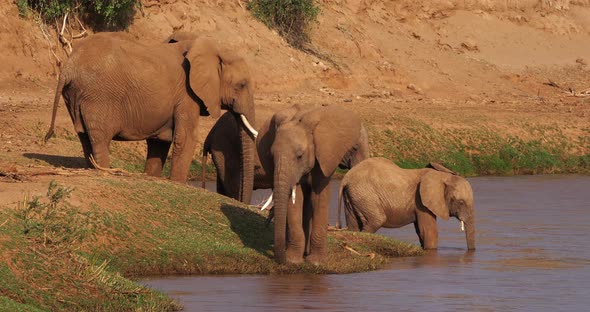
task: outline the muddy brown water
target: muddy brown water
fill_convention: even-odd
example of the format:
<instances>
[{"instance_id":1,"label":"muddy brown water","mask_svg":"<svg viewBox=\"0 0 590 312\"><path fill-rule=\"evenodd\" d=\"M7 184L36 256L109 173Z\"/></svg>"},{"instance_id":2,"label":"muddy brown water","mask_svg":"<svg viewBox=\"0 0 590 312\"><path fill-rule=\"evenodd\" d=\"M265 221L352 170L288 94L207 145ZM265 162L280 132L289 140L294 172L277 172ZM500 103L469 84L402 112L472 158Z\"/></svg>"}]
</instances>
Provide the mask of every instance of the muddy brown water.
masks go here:
<instances>
[{"instance_id":1,"label":"muddy brown water","mask_svg":"<svg viewBox=\"0 0 590 312\"><path fill-rule=\"evenodd\" d=\"M476 208L477 251L466 252L464 236L456 219L447 222L439 220L439 251L422 257L396 259L385 269L372 272L337 275L289 275L269 276L251 275L179 277L146 279L142 283L177 298L185 307L185 311L293 311L310 310L333 311L396 311L589 311L590 295L590 176L559 176L479 177L469 179L474 189ZM412 225L399 229L382 229L377 233L419 244ZM338 180L333 183L330 223L335 224ZM258 203L267 192L257 191L253 200Z\"/></svg>"}]
</instances>

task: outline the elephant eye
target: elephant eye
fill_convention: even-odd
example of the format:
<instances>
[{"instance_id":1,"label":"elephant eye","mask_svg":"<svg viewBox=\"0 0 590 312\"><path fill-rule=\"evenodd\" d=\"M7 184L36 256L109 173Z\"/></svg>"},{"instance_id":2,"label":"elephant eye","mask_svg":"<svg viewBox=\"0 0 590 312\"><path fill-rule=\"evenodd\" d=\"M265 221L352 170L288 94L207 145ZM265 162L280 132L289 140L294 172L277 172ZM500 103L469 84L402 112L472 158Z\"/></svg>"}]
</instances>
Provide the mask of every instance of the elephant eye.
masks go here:
<instances>
[{"instance_id":1,"label":"elephant eye","mask_svg":"<svg viewBox=\"0 0 590 312\"><path fill-rule=\"evenodd\" d=\"M236 89L242 89L246 87L247 85L247 81L241 81L236 84Z\"/></svg>"},{"instance_id":2,"label":"elephant eye","mask_svg":"<svg viewBox=\"0 0 590 312\"><path fill-rule=\"evenodd\" d=\"M296 158L299 160L301 160L303 156L303 152L304 151L298 150L296 154Z\"/></svg>"}]
</instances>

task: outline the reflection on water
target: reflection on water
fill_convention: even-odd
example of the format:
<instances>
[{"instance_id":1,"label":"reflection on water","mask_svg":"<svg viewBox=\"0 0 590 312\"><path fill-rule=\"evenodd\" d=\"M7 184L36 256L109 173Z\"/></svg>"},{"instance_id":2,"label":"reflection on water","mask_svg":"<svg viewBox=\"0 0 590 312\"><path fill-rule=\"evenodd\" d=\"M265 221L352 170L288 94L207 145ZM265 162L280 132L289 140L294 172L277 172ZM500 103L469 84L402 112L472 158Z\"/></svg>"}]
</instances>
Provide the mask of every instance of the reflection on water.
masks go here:
<instances>
[{"instance_id":1,"label":"reflection on water","mask_svg":"<svg viewBox=\"0 0 590 312\"><path fill-rule=\"evenodd\" d=\"M422 257L395 259L387 269L373 272L343 275L231 276L180 277L146 280L144 283L178 298L189 311L226 311L237 308L241 311L289 311L312 310L337 311L425 310L444 311L586 311L590 303L590 215L590 176L525 176L521 177L481 177L469 179L474 189L476 208L477 250L467 253L464 236L456 219L439 222L439 250ZM412 225L399 229L382 229L377 233L419 244ZM334 225L338 182L333 184L330 223ZM260 202L265 194L257 190L253 202Z\"/></svg>"}]
</instances>

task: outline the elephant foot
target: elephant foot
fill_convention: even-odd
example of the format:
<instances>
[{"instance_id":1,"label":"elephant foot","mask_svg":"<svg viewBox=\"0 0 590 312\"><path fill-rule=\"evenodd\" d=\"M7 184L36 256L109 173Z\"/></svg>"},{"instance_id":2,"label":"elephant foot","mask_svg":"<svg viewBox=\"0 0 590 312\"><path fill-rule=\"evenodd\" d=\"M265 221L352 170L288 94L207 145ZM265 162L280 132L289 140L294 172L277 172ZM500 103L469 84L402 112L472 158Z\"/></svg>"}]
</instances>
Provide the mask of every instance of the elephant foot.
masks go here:
<instances>
[{"instance_id":1,"label":"elephant foot","mask_svg":"<svg viewBox=\"0 0 590 312\"><path fill-rule=\"evenodd\" d=\"M286 254L287 263L290 264L302 264L304 261L302 254L298 252L293 250L287 249Z\"/></svg>"},{"instance_id":2,"label":"elephant foot","mask_svg":"<svg viewBox=\"0 0 590 312\"><path fill-rule=\"evenodd\" d=\"M306 262L314 265L317 266L321 265L325 260L325 258L324 256L311 254L312 255L307 256L305 259Z\"/></svg>"}]
</instances>

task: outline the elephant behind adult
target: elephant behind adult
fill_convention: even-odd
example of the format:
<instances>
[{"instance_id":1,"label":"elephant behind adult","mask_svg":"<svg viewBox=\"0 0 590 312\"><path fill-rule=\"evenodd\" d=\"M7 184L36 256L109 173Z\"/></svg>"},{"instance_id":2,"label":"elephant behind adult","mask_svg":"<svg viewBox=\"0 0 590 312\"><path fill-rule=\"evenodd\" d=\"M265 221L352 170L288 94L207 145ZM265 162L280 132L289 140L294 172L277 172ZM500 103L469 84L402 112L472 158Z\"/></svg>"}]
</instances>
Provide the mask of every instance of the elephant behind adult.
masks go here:
<instances>
[{"instance_id":1,"label":"elephant behind adult","mask_svg":"<svg viewBox=\"0 0 590 312\"><path fill-rule=\"evenodd\" d=\"M234 118L227 114L222 115L211 129L203 145L203 164L207 163L207 155L210 154L217 172L217 192L221 194L238 200L242 200L239 193L240 170L240 151L238 147L239 138L236 134L237 124ZM254 178L253 189L262 189L273 188L273 176L267 173L262 166L258 153L269 159L270 147L274 139L277 123L292 118L295 114L300 113L305 109L300 106L295 105L278 113L276 117L271 116L256 129L260 136L256 139L257 152L254 156ZM349 169L363 160L369 157L369 150L368 133L362 124L358 140L354 145L341 159L339 165L340 169ZM205 173L203 170L203 189Z\"/></svg>"},{"instance_id":2,"label":"elephant behind adult","mask_svg":"<svg viewBox=\"0 0 590 312\"><path fill-rule=\"evenodd\" d=\"M244 128L246 124L255 122L255 110L248 67L244 60L207 39L186 40L175 44L146 44L115 33L102 33L83 40L65 64L60 76L55 96L51 125L45 140L52 136L61 92L83 147L85 157L90 164L91 154L100 167L109 167L109 144L112 139L126 141L147 140L147 156L145 171L148 175L160 176L170 147L173 141L171 180L186 181L189 168L197 142L197 126L199 116L210 115L217 119L221 109L229 109L242 128L240 132L241 144L246 168L252 167L252 160L254 139L251 133ZM252 189L252 175L247 173L244 179L243 188Z\"/></svg>"},{"instance_id":3,"label":"elephant behind adult","mask_svg":"<svg viewBox=\"0 0 590 312\"><path fill-rule=\"evenodd\" d=\"M389 160L382 158L369 158L350 170L342 180L339 193L338 218L337 227L340 227L341 202L345 204L345 217L349 230L374 233L381 227L396 228L413 223L420 240L421 246L425 249L436 249L438 245L437 217L447 220L451 216L460 220L466 232L466 240L468 249L475 249L474 205L472 188L467 180L444 167L434 163L423 169L402 169Z\"/></svg>"},{"instance_id":4,"label":"elephant behind adult","mask_svg":"<svg viewBox=\"0 0 590 312\"><path fill-rule=\"evenodd\" d=\"M295 106L287 110L275 113L270 122L261 127L257 143L257 149L262 167L267 174L273 177L274 209L274 245L275 257L279 263L300 263L304 260L314 264L322 263L327 251L327 238L328 210L330 194L329 183L334 172L343 159L353 163L360 160L361 153L357 154L363 139L362 122L354 113L335 106L323 107L304 111Z\"/></svg>"}]
</instances>

